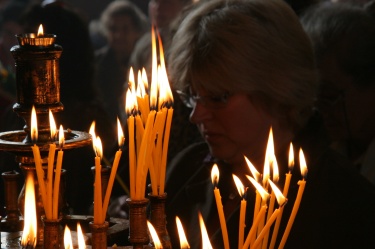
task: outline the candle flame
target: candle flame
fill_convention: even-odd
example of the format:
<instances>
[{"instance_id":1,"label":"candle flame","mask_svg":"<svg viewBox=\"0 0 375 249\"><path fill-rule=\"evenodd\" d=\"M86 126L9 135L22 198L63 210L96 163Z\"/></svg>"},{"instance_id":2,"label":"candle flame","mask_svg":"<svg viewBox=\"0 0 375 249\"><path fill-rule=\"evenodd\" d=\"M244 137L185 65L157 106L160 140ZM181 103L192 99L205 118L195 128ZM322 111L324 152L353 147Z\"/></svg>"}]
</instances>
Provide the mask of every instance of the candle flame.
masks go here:
<instances>
[{"instance_id":1,"label":"candle flame","mask_svg":"<svg viewBox=\"0 0 375 249\"><path fill-rule=\"evenodd\" d=\"M187 240L182 224L178 216L176 216L176 221L179 237L180 241L180 245L181 249L183 248L186 249L190 248L190 246Z\"/></svg>"},{"instance_id":2,"label":"candle flame","mask_svg":"<svg viewBox=\"0 0 375 249\"><path fill-rule=\"evenodd\" d=\"M288 165L289 172L291 172L293 170L295 162L294 161L294 151L292 141L290 144L289 154Z\"/></svg>"},{"instance_id":3,"label":"candle flame","mask_svg":"<svg viewBox=\"0 0 375 249\"><path fill-rule=\"evenodd\" d=\"M304 154L302 148L300 148L299 154L299 158L301 173L302 177L305 179L307 175L308 171L306 162Z\"/></svg>"},{"instance_id":4,"label":"candle flame","mask_svg":"<svg viewBox=\"0 0 375 249\"><path fill-rule=\"evenodd\" d=\"M95 129L96 123L94 120L91 125L89 131L89 133L92 137L92 139L93 149L95 153L95 144L96 136Z\"/></svg>"},{"instance_id":5,"label":"candle flame","mask_svg":"<svg viewBox=\"0 0 375 249\"><path fill-rule=\"evenodd\" d=\"M159 99L160 106L163 106L168 105L168 106L172 105L173 101L173 97L168 78L166 68L164 56L164 51L162 43L162 41L159 35L158 36L160 55L160 67L158 67L158 78L160 90L160 94Z\"/></svg>"},{"instance_id":6,"label":"candle flame","mask_svg":"<svg viewBox=\"0 0 375 249\"><path fill-rule=\"evenodd\" d=\"M269 136L267 144L265 159L264 165L263 176L263 186L266 186L268 180L270 176L270 166L272 163L274 156L274 148L273 135L272 126L270 129Z\"/></svg>"},{"instance_id":7,"label":"candle flame","mask_svg":"<svg viewBox=\"0 0 375 249\"><path fill-rule=\"evenodd\" d=\"M67 249L73 249L73 244L71 234L71 232L68 226L66 225L65 224L64 235L64 248Z\"/></svg>"},{"instance_id":8,"label":"candle flame","mask_svg":"<svg viewBox=\"0 0 375 249\"><path fill-rule=\"evenodd\" d=\"M273 172L273 181L277 183L279 180L279 170L277 160L275 155L273 155L273 159L271 164Z\"/></svg>"},{"instance_id":9,"label":"candle flame","mask_svg":"<svg viewBox=\"0 0 375 249\"><path fill-rule=\"evenodd\" d=\"M136 93L134 89L134 84L132 83L131 79L129 79L129 86L126 93L126 101L125 106L126 112L128 116L133 115L137 112L138 108L137 102ZM130 71L129 78L130 78L131 78L132 72L132 68Z\"/></svg>"},{"instance_id":10,"label":"candle flame","mask_svg":"<svg viewBox=\"0 0 375 249\"><path fill-rule=\"evenodd\" d=\"M200 212L198 213L199 217L199 221L201 230L202 240L202 249L213 249L211 244L209 240L208 234L205 226L203 218Z\"/></svg>"},{"instance_id":11,"label":"candle flame","mask_svg":"<svg viewBox=\"0 0 375 249\"><path fill-rule=\"evenodd\" d=\"M95 142L94 147L96 156L100 157L101 159L103 155L102 143L101 140L99 136L97 136L95 140Z\"/></svg>"},{"instance_id":12,"label":"candle flame","mask_svg":"<svg viewBox=\"0 0 375 249\"><path fill-rule=\"evenodd\" d=\"M86 247L85 241L82 230L80 223L78 221L77 226L77 233L78 245L78 249L85 249Z\"/></svg>"},{"instance_id":13,"label":"candle flame","mask_svg":"<svg viewBox=\"0 0 375 249\"><path fill-rule=\"evenodd\" d=\"M212 183L216 186L218 184L219 178L219 170L217 164L214 164L211 171L211 175Z\"/></svg>"},{"instance_id":14,"label":"candle flame","mask_svg":"<svg viewBox=\"0 0 375 249\"><path fill-rule=\"evenodd\" d=\"M147 225L150 233L151 235L151 237L154 243L155 249L162 249L162 245L155 229L152 224L148 221L147 220Z\"/></svg>"},{"instance_id":15,"label":"candle flame","mask_svg":"<svg viewBox=\"0 0 375 249\"><path fill-rule=\"evenodd\" d=\"M260 182L261 176L261 175L257 170L253 164L251 162L245 155L244 157L246 162L254 178L257 182Z\"/></svg>"},{"instance_id":16,"label":"candle flame","mask_svg":"<svg viewBox=\"0 0 375 249\"><path fill-rule=\"evenodd\" d=\"M136 95L139 97L143 98L144 97L146 93L145 90L145 86L143 82L142 75L141 71L139 70L138 69L137 85Z\"/></svg>"},{"instance_id":17,"label":"candle flame","mask_svg":"<svg viewBox=\"0 0 375 249\"><path fill-rule=\"evenodd\" d=\"M38 131L37 124L36 111L34 106L32 107L31 118L31 140L35 142L37 141L38 137Z\"/></svg>"},{"instance_id":18,"label":"candle flame","mask_svg":"<svg viewBox=\"0 0 375 249\"><path fill-rule=\"evenodd\" d=\"M124 135L121 124L118 117L117 116L117 120L118 136L118 144L120 148L124 145L125 138Z\"/></svg>"},{"instance_id":19,"label":"candle flame","mask_svg":"<svg viewBox=\"0 0 375 249\"><path fill-rule=\"evenodd\" d=\"M245 189L243 183L241 181L236 175L232 174L232 176L238 191L240 196L244 198L245 193Z\"/></svg>"},{"instance_id":20,"label":"candle flame","mask_svg":"<svg viewBox=\"0 0 375 249\"><path fill-rule=\"evenodd\" d=\"M38 29L37 36L39 37L44 35L43 25L41 24L40 24Z\"/></svg>"},{"instance_id":21,"label":"candle flame","mask_svg":"<svg viewBox=\"0 0 375 249\"><path fill-rule=\"evenodd\" d=\"M157 104L157 89L158 91L157 84L157 78L158 80L157 71L157 66L158 68L157 61L157 55L156 42L155 29L153 25L151 32L152 58L152 71L151 80L150 99L150 104L151 108L156 108Z\"/></svg>"},{"instance_id":22,"label":"candle flame","mask_svg":"<svg viewBox=\"0 0 375 249\"><path fill-rule=\"evenodd\" d=\"M55 138L57 132L57 128L53 115L51 110L49 108L49 117L50 129L51 139L52 141L56 139Z\"/></svg>"},{"instance_id":23,"label":"candle flame","mask_svg":"<svg viewBox=\"0 0 375 249\"><path fill-rule=\"evenodd\" d=\"M277 186L269 179L270 180L268 180L272 189L275 194L275 196L279 205L279 206L283 206L286 202L287 200Z\"/></svg>"},{"instance_id":24,"label":"candle flame","mask_svg":"<svg viewBox=\"0 0 375 249\"><path fill-rule=\"evenodd\" d=\"M269 199L269 195L267 191L264 189L262 185L258 183L255 179L250 176L246 175L246 176L254 186L258 192L261 196L262 200L267 201Z\"/></svg>"},{"instance_id":25,"label":"candle flame","mask_svg":"<svg viewBox=\"0 0 375 249\"><path fill-rule=\"evenodd\" d=\"M59 132L59 144L61 148L64 146L65 142L64 132L63 127L64 126L60 125Z\"/></svg>"},{"instance_id":26,"label":"candle flame","mask_svg":"<svg viewBox=\"0 0 375 249\"><path fill-rule=\"evenodd\" d=\"M31 245L32 245L34 249L36 245L37 231L37 223L35 195L34 182L33 174L32 173L28 173L26 177L25 194L24 223L24 227L21 240L21 244L23 248L27 248Z\"/></svg>"},{"instance_id":27,"label":"candle flame","mask_svg":"<svg viewBox=\"0 0 375 249\"><path fill-rule=\"evenodd\" d=\"M148 80L146 71L144 67L142 69L142 81L144 85L145 93L149 92L148 91Z\"/></svg>"}]
</instances>

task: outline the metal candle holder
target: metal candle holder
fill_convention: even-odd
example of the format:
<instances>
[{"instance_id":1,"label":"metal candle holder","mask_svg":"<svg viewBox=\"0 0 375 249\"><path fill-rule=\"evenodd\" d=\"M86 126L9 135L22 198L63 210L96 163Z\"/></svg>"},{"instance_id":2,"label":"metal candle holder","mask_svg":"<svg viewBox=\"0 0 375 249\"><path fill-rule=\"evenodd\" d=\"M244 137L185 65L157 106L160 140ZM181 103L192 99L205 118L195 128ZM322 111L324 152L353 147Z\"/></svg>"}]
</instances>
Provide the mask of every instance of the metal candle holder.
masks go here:
<instances>
[{"instance_id":1,"label":"metal candle holder","mask_svg":"<svg viewBox=\"0 0 375 249\"><path fill-rule=\"evenodd\" d=\"M168 232L166 228L166 218L165 207L167 196L166 192L165 194L161 195L153 195L149 194L150 204L151 208L150 219L156 231L164 249L170 249L172 248L170 238Z\"/></svg>"},{"instance_id":2,"label":"metal candle holder","mask_svg":"<svg viewBox=\"0 0 375 249\"><path fill-rule=\"evenodd\" d=\"M129 240L132 245L134 249L140 249L149 243L149 238L147 224L147 206L149 202L149 199L137 200L133 200L129 198L125 201L129 207Z\"/></svg>"},{"instance_id":3,"label":"metal candle holder","mask_svg":"<svg viewBox=\"0 0 375 249\"><path fill-rule=\"evenodd\" d=\"M33 171L35 176L35 163L31 147L34 143L32 142L30 133L31 113L32 106L34 106L38 117L38 131L39 135L37 144L40 149L43 167L45 170L47 167L47 161L49 145L51 143L48 113L50 109L54 113L59 112L63 110L63 105L60 100L59 61L63 48L55 43L55 35L49 35L37 36L34 34L16 35L19 44L11 48L11 52L15 60L16 70L17 98L17 102L13 106L14 112L26 122L23 130L19 130L0 133L0 150L9 152L15 154L16 162L18 162L23 171ZM88 133L77 131L64 131L65 139L64 150L90 145L91 141L91 137ZM38 235L37 245L42 247L44 230L41 220L39 220L37 229ZM42 203L40 194L36 194L37 212L39 218L44 214L44 208ZM3 223L12 222L16 222L7 217ZM21 191L20 196L24 196L24 187Z\"/></svg>"}]
</instances>

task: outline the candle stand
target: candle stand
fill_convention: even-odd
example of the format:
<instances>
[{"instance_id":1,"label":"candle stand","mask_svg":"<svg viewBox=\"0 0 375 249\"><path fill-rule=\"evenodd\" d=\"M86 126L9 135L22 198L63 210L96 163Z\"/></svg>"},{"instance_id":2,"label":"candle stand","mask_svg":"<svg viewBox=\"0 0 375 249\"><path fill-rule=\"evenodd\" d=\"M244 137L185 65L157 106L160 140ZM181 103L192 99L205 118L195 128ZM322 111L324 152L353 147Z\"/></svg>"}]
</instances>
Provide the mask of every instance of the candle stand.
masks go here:
<instances>
[{"instance_id":1,"label":"candle stand","mask_svg":"<svg viewBox=\"0 0 375 249\"><path fill-rule=\"evenodd\" d=\"M158 235L163 247L163 249L170 249L172 248L169 235L167 230L166 227L166 218L165 207L167 195L166 193L162 195L153 195L149 194L150 206L151 211L150 216L150 218L151 222L155 229Z\"/></svg>"},{"instance_id":2,"label":"candle stand","mask_svg":"<svg viewBox=\"0 0 375 249\"><path fill-rule=\"evenodd\" d=\"M129 207L129 240L132 245L134 249L140 249L149 243L149 238L147 224L147 212L146 212L149 201L148 199L138 200L133 200L129 198L125 201Z\"/></svg>"},{"instance_id":3,"label":"candle stand","mask_svg":"<svg viewBox=\"0 0 375 249\"><path fill-rule=\"evenodd\" d=\"M63 177L60 186L58 207L60 219L51 221L41 219L45 214L41 195L39 189L32 147L35 143L40 148L42 166L47 176L49 144L53 142L50 137L49 116L49 109L53 113L63 112L63 105L60 101L59 60L63 48L55 43L55 35L44 35L40 37L33 34L25 34L16 36L19 44L12 47L11 51L16 63L17 102L13 106L13 111L26 122L22 130L9 131L0 133L0 150L8 152L15 155L15 160L24 173L32 172L34 176L36 195L36 205L37 217L41 217L37 222L37 248L59 248L62 236L61 232L64 225L69 225L72 231L76 229L77 222L79 222L85 231L89 231L89 223L94 219L90 216L68 215L63 212L65 203ZM1 218L0 226L1 236L1 248L21 248L20 239L23 228L23 220L22 216L24 207L25 184L19 194L17 185L18 173L14 171L1 173L4 180L6 199L6 217ZM63 150L69 150L91 145L91 136L86 132L71 130L65 130L64 134L65 140ZM124 233L128 228L128 221L123 219L108 218L106 234L109 243L114 243L124 237ZM31 111L34 105L38 119L38 142L31 140ZM96 242L96 234L92 237ZM61 176L65 174L63 168Z\"/></svg>"}]
</instances>

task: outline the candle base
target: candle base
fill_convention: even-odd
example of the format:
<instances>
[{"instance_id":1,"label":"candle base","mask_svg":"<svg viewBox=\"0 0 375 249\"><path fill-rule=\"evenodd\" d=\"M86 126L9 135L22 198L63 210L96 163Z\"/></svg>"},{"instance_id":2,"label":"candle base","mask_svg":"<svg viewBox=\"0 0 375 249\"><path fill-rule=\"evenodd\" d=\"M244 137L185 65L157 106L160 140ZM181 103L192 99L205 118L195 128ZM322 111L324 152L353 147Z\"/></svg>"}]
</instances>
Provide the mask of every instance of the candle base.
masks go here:
<instances>
[{"instance_id":1,"label":"candle base","mask_svg":"<svg viewBox=\"0 0 375 249\"><path fill-rule=\"evenodd\" d=\"M107 247L107 232L109 227L109 223L106 221L102 224L95 224L92 222L89 223L91 232L92 232L92 242L91 240L92 249L106 249Z\"/></svg>"},{"instance_id":2,"label":"candle base","mask_svg":"<svg viewBox=\"0 0 375 249\"><path fill-rule=\"evenodd\" d=\"M44 243L44 249L56 249L60 248L60 245L62 242L60 238L60 234L62 233L62 229L60 225L61 223L61 219L53 220L46 219L45 217L42 217L42 221L44 226L44 240L43 245Z\"/></svg>"},{"instance_id":3,"label":"candle base","mask_svg":"<svg viewBox=\"0 0 375 249\"><path fill-rule=\"evenodd\" d=\"M160 195L153 195L149 194L150 203L151 209L151 219L150 217L151 222L155 229L158 235L163 247L163 249L170 249L172 248L170 238L168 232L166 228L166 221L165 206L167 195L165 192L164 194Z\"/></svg>"},{"instance_id":4,"label":"candle base","mask_svg":"<svg viewBox=\"0 0 375 249\"><path fill-rule=\"evenodd\" d=\"M125 201L129 207L129 240L132 245L134 249L138 248L142 248L149 243L149 238L147 224L147 211L146 209L149 202L149 199L137 200L133 200L129 198Z\"/></svg>"}]
</instances>

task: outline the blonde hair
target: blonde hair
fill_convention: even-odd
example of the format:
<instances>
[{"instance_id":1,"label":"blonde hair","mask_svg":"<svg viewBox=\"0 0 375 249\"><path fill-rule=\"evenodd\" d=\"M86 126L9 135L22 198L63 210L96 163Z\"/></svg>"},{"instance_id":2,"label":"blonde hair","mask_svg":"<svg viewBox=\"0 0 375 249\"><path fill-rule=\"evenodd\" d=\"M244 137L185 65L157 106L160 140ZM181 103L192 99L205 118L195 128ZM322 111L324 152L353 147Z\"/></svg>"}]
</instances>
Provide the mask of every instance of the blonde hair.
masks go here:
<instances>
[{"instance_id":1,"label":"blonde hair","mask_svg":"<svg viewBox=\"0 0 375 249\"><path fill-rule=\"evenodd\" d=\"M169 73L175 88L183 90L190 86L194 89L202 88L213 94L226 93L247 93L254 96L261 96L264 100L264 107L273 114L280 115L280 118L287 118L288 123L294 127L302 125L310 115L317 85L315 65L312 48L309 40L299 22L298 18L291 8L281 0L215 0L198 4L181 23L173 39L169 61Z\"/></svg>"}]
</instances>

